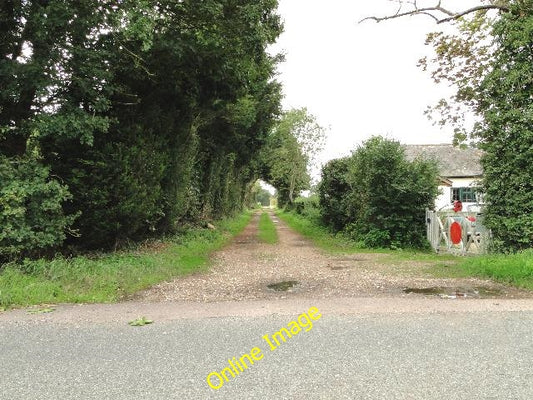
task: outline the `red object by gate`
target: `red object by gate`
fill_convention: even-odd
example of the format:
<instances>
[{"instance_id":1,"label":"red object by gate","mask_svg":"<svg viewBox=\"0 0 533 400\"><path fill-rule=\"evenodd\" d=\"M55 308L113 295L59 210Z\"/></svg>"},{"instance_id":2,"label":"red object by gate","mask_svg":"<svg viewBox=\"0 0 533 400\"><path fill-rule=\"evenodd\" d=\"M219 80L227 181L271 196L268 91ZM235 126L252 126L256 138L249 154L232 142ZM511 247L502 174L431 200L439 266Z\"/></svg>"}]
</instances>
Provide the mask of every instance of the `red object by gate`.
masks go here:
<instances>
[{"instance_id":1,"label":"red object by gate","mask_svg":"<svg viewBox=\"0 0 533 400\"><path fill-rule=\"evenodd\" d=\"M450 227L450 238L453 244L458 244L461 242L462 238L462 230L461 225L457 222L453 222Z\"/></svg>"}]
</instances>

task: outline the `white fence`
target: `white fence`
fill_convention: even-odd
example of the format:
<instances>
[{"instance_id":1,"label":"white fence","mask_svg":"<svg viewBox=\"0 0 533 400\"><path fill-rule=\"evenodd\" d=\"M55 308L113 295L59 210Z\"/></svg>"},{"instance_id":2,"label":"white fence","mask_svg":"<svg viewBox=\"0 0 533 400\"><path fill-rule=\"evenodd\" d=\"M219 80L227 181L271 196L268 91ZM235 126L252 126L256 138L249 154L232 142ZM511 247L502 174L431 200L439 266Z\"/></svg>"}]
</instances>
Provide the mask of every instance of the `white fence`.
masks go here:
<instances>
[{"instance_id":1,"label":"white fence","mask_svg":"<svg viewBox=\"0 0 533 400\"><path fill-rule=\"evenodd\" d=\"M426 210L427 238L435 252L447 252L460 255L485 253L490 243L490 231L483 226L483 219L482 215L472 212L455 212L451 211L439 212Z\"/></svg>"}]
</instances>

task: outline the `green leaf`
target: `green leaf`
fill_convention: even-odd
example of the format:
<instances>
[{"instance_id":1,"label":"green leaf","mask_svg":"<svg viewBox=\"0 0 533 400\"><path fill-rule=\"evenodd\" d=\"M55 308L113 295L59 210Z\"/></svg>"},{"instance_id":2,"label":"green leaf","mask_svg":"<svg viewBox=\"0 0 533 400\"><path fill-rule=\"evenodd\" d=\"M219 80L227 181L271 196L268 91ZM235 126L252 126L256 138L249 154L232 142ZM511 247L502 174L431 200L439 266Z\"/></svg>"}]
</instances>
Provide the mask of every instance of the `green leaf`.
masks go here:
<instances>
[{"instance_id":1,"label":"green leaf","mask_svg":"<svg viewBox=\"0 0 533 400\"><path fill-rule=\"evenodd\" d=\"M144 316L139 318L138 318L129 322L128 324L131 326L143 326L149 324L151 324L155 321L147 319Z\"/></svg>"}]
</instances>

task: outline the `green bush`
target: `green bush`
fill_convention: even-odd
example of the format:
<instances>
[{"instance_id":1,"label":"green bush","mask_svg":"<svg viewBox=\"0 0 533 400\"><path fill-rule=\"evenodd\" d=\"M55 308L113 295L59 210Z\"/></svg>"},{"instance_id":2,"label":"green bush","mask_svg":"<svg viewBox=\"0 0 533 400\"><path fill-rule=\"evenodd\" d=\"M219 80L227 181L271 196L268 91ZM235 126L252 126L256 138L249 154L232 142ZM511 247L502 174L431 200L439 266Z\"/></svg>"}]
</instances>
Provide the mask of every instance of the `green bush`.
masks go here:
<instances>
[{"instance_id":1,"label":"green bush","mask_svg":"<svg viewBox=\"0 0 533 400\"><path fill-rule=\"evenodd\" d=\"M38 255L62 244L66 236L66 230L72 223L75 217L64 215L62 204L71 198L66 186L49 176L49 169L35 160L28 158L10 158L0 155L0 228L0 263L27 255Z\"/></svg>"},{"instance_id":2,"label":"green bush","mask_svg":"<svg viewBox=\"0 0 533 400\"><path fill-rule=\"evenodd\" d=\"M428 161L418 160L411 162L406 160L403 148L398 142L374 136L354 151L351 157L330 162L323 170L324 181L319 188L321 213L327 225L336 230L341 230L350 235L352 239L367 247L422 248L427 246L424 216L425 209L433 207L435 198L438 193L436 164Z\"/></svg>"},{"instance_id":3,"label":"green bush","mask_svg":"<svg viewBox=\"0 0 533 400\"><path fill-rule=\"evenodd\" d=\"M312 195L308 197L299 197L295 199L294 204L294 211L298 214L303 216L312 221L318 221L320 218L319 199L317 195Z\"/></svg>"},{"instance_id":4,"label":"green bush","mask_svg":"<svg viewBox=\"0 0 533 400\"><path fill-rule=\"evenodd\" d=\"M53 173L65 179L73 196L72 201L66 206L69 212L81 214L73 226L80 236L67 242L80 248L91 249L108 249L130 240L142 239L149 233L153 232L164 215L161 184L165 163L168 159L155 148L156 140L147 140L138 133L126 131L129 137L128 143L113 140L118 134L111 130L105 137L106 143L99 143L104 140L99 137L95 138L96 147L83 150L69 143L59 143L53 147L45 149L49 153L55 152L65 154L60 160L50 160Z\"/></svg>"},{"instance_id":5,"label":"green bush","mask_svg":"<svg viewBox=\"0 0 533 400\"><path fill-rule=\"evenodd\" d=\"M345 158L335 159L328 162L322 169L322 178L318 189L320 215L325 225L335 232L341 231L349 222L347 210L346 195L349 191L349 185L347 179L348 166L350 159L346 156Z\"/></svg>"}]
</instances>

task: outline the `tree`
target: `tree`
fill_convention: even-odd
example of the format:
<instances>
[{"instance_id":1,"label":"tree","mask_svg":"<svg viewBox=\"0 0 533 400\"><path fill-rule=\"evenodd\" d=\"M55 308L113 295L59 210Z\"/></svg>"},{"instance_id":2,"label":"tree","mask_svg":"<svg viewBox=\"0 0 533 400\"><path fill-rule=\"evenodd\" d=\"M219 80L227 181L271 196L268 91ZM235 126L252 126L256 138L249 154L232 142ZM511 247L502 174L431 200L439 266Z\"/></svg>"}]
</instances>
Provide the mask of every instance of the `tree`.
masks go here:
<instances>
[{"instance_id":1,"label":"tree","mask_svg":"<svg viewBox=\"0 0 533 400\"><path fill-rule=\"evenodd\" d=\"M421 15L430 17L438 24L449 22L456 21L470 14L495 10L503 12L510 12L509 1L503 0L496 0L484 1L491 4L482 4L458 11L455 11L443 6L443 0L437 0L426 1L422 0L388 0L399 5L396 13L380 17L376 16L372 16L364 18L360 22L371 20L378 22L409 16ZM422 2L425 5L421 6Z\"/></svg>"},{"instance_id":2,"label":"tree","mask_svg":"<svg viewBox=\"0 0 533 400\"><path fill-rule=\"evenodd\" d=\"M270 200L272 196L269 191L263 188L258 179L252 186L248 197L249 199L248 203L248 207L255 207L259 204L264 207L268 207L270 204Z\"/></svg>"},{"instance_id":3,"label":"tree","mask_svg":"<svg viewBox=\"0 0 533 400\"><path fill-rule=\"evenodd\" d=\"M279 206L292 205L297 195L303 190L309 189L311 181L310 170L316 161L316 157L323 147L325 136L325 130L317 122L315 117L308 113L307 108L289 110L283 114L271 132L264 156L265 172L265 179L277 189Z\"/></svg>"},{"instance_id":4,"label":"tree","mask_svg":"<svg viewBox=\"0 0 533 400\"><path fill-rule=\"evenodd\" d=\"M510 12L494 23L492 32L497 50L491 60L491 69L480 83L475 105L483 118L475 133L486 153L482 161L484 169L483 184L487 202L486 223L492 230L494 237L494 247L499 250L508 251L516 251L530 248L533 243L533 116L532 108L533 90L533 1L529 0L514 3Z\"/></svg>"},{"instance_id":5,"label":"tree","mask_svg":"<svg viewBox=\"0 0 533 400\"><path fill-rule=\"evenodd\" d=\"M243 207L246 191L259 174L260 155L280 108L280 84L274 80L276 64L281 57L267 53L267 46L275 41L282 29L276 0L241 1L237 0L176 1L172 0L111 2L99 0L68 2L61 0L4 1L0 13L0 153L6 166L28 161L28 167L9 172L14 180L28 180L12 183L15 188L35 181L54 189L64 214L56 213L59 227L64 215L78 215L69 232L76 231L79 235L67 237L67 244L89 249L112 248L128 241L174 232L182 225L232 214ZM64 239L63 230L54 245ZM33 179L29 167L36 167ZM35 220L31 215L25 215L26 220Z\"/></svg>"}]
</instances>

